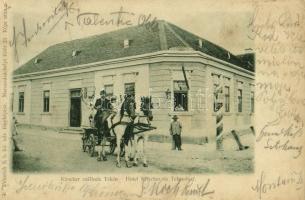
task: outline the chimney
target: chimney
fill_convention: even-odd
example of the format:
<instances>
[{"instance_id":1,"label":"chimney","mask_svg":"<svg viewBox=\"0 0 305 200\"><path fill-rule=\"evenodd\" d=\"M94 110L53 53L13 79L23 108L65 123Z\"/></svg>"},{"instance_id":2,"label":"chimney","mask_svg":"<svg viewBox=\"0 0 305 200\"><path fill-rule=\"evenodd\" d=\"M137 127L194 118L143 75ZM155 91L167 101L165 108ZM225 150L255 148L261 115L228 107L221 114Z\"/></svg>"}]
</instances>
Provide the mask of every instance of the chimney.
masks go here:
<instances>
[{"instance_id":1,"label":"chimney","mask_svg":"<svg viewBox=\"0 0 305 200\"><path fill-rule=\"evenodd\" d=\"M124 48L128 48L130 44L130 40L128 39L124 39Z\"/></svg>"},{"instance_id":2,"label":"chimney","mask_svg":"<svg viewBox=\"0 0 305 200\"><path fill-rule=\"evenodd\" d=\"M203 45L202 39L198 39L198 45L200 49L201 47L202 49Z\"/></svg>"},{"instance_id":3,"label":"chimney","mask_svg":"<svg viewBox=\"0 0 305 200\"><path fill-rule=\"evenodd\" d=\"M251 48L246 48L245 50L244 48L245 54L252 53L253 53L253 49Z\"/></svg>"},{"instance_id":4,"label":"chimney","mask_svg":"<svg viewBox=\"0 0 305 200\"><path fill-rule=\"evenodd\" d=\"M38 64L41 60L42 59L36 58L35 57L34 64Z\"/></svg>"},{"instance_id":5,"label":"chimney","mask_svg":"<svg viewBox=\"0 0 305 200\"><path fill-rule=\"evenodd\" d=\"M81 52L79 50L73 50L72 53L72 57L78 56L77 55Z\"/></svg>"}]
</instances>

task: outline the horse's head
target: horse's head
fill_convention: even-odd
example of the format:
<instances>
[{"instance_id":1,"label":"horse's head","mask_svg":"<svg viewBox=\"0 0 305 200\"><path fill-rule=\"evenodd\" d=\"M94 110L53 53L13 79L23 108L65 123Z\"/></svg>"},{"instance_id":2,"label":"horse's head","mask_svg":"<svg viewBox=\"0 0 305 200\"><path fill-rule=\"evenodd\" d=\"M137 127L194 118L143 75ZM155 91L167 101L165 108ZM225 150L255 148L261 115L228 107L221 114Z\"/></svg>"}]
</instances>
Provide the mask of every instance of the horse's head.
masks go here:
<instances>
[{"instance_id":1,"label":"horse's head","mask_svg":"<svg viewBox=\"0 0 305 200\"><path fill-rule=\"evenodd\" d=\"M130 97L126 97L122 105L121 110L121 116L123 116L125 111L126 111L129 117L134 120L136 117L135 108L136 110L136 104L134 99L131 95Z\"/></svg>"},{"instance_id":2,"label":"horse's head","mask_svg":"<svg viewBox=\"0 0 305 200\"><path fill-rule=\"evenodd\" d=\"M147 118L150 122L151 121L153 120L153 116L151 108L152 110L153 106L151 99L151 95L150 97L146 96L147 97L142 96L144 97L141 97L141 108L140 108L143 113Z\"/></svg>"}]
</instances>

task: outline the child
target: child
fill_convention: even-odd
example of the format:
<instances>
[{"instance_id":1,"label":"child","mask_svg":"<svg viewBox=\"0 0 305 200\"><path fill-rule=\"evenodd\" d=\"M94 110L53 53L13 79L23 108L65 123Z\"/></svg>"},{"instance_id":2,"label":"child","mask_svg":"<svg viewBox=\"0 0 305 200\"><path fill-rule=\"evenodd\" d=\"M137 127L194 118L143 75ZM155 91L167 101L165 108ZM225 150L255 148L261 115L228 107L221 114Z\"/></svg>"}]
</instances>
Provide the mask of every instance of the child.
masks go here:
<instances>
[{"instance_id":1,"label":"child","mask_svg":"<svg viewBox=\"0 0 305 200\"><path fill-rule=\"evenodd\" d=\"M118 112L118 110L119 108L117 104L117 100L116 96L112 96L110 101L111 103L111 113L107 119L107 121L109 128L111 128L113 124L113 119Z\"/></svg>"},{"instance_id":2,"label":"child","mask_svg":"<svg viewBox=\"0 0 305 200\"><path fill-rule=\"evenodd\" d=\"M172 119L173 119L173 120L170 125L170 133L173 137L174 142L175 146L174 144L174 149L176 149L176 147L179 151L183 150L181 148L181 134L182 126L180 122L179 123L177 115L174 115Z\"/></svg>"}]
</instances>

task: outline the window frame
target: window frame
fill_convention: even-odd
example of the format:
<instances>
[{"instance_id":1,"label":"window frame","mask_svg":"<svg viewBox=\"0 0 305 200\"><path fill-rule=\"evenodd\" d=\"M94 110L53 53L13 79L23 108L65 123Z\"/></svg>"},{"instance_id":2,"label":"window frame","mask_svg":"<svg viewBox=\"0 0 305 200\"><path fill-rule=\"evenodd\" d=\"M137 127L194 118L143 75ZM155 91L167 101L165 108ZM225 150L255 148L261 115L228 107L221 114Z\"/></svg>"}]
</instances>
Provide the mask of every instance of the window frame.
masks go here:
<instances>
[{"instance_id":1,"label":"window frame","mask_svg":"<svg viewBox=\"0 0 305 200\"><path fill-rule=\"evenodd\" d=\"M254 113L255 107L255 99L254 94L255 96L254 91L251 91L250 94L250 113Z\"/></svg>"},{"instance_id":2,"label":"window frame","mask_svg":"<svg viewBox=\"0 0 305 200\"><path fill-rule=\"evenodd\" d=\"M243 91L240 87L238 90L237 88L237 109L238 113L242 113L243 111Z\"/></svg>"},{"instance_id":3,"label":"window frame","mask_svg":"<svg viewBox=\"0 0 305 200\"><path fill-rule=\"evenodd\" d=\"M218 88L221 82L222 77L223 79L223 75L222 75L218 72L211 72L212 88L213 88L212 91L213 92L212 97L213 97L212 102L213 105L212 112L213 113L215 114L218 110L216 110L219 97L219 94L216 96L215 92L217 88L217 86Z\"/></svg>"},{"instance_id":4,"label":"window frame","mask_svg":"<svg viewBox=\"0 0 305 200\"><path fill-rule=\"evenodd\" d=\"M172 91L172 99L173 97L172 102L173 102L172 107L172 111L175 112L189 112L189 91L188 89L180 90L175 90L175 83L178 82L184 82L184 83L186 87L186 81L184 80L173 80L172 83L173 84L172 89L173 93ZM183 105L182 104L183 110L176 110L176 101L175 94L180 94L184 95L185 94L186 98L185 96L186 102L186 107Z\"/></svg>"},{"instance_id":5,"label":"window frame","mask_svg":"<svg viewBox=\"0 0 305 200\"><path fill-rule=\"evenodd\" d=\"M113 96L114 94L114 84L106 84L105 83L104 88L106 92L106 96L108 97L109 96ZM108 87L112 87L112 92L108 94L107 91L106 87L107 88ZM124 90L124 92L125 92L125 91Z\"/></svg>"},{"instance_id":6,"label":"window frame","mask_svg":"<svg viewBox=\"0 0 305 200\"><path fill-rule=\"evenodd\" d=\"M49 90L43 90L43 113L49 113L50 111L50 101L51 91ZM45 95L45 93L48 92L49 94L47 98ZM46 101L47 99L47 103L46 105Z\"/></svg>"},{"instance_id":7,"label":"window frame","mask_svg":"<svg viewBox=\"0 0 305 200\"><path fill-rule=\"evenodd\" d=\"M136 93L136 87L135 82L127 82L129 83L124 83L124 95L126 95L126 89L127 87L125 86L129 85L133 85L134 87L133 97L135 97Z\"/></svg>"},{"instance_id":8,"label":"window frame","mask_svg":"<svg viewBox=\"0 0 305 200\"><path fill-rule=\"evenodd\" d=\"M215 93L216 88L220 85L216 83L213 83L213 112L217 113L215 112L217 112L216 107L216 105L218 101L217 102L218 98L218 94L217 97Z\"/></svg>"},{"instance_id":9,"label":"window frame","mask_svg":"<svg viewBox=\"0 0 305 200\"><path fill-rule=\"evenodd\" d=\"M18 91L18 112L20 113L24 113L24 109L25 99L25 92L24 91L20 91L19 93ZM22 97L24 98L21 98L21 93L23 93ZM22 101L22 105L21 103Z\"/></svg>"},{"instance_id":10,"label":"window frame","mask_svg":"<svg viewBox=\"0 0 305 200\"><path fill-rule=\"evenodd\" d=\"M229 113L230 111L230 106L231 108L230 103L230 86L226 85L224 87L224 108L225 112ZM228 93L226 93L226 88L228 89Z\"/></svg>"}]
</instances>

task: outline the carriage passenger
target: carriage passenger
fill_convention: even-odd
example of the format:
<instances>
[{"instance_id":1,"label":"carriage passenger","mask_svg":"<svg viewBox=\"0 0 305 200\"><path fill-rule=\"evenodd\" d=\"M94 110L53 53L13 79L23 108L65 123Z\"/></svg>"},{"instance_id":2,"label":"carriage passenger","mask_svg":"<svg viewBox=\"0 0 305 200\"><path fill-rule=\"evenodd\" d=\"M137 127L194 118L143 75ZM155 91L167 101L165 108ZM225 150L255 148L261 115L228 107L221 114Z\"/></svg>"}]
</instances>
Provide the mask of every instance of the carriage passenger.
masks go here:
<instances>
[{"instance_id":1,"label":"carriage passenger","mask_svg":"<svg viewBox=\"0 0 305 200\"><path fill-rule=\"evenodd\" d=\"M110 100L109 101L106 97L106 92L103 88L100 93L100 98L96 100L94 108L97 109L97 112L94 118L95 123L97 128L98 128L98 144L102 143L101 142L102 136L101 130L102 131L107 134L109 134L108 128L106 122L107 124L107 119L111 114L112 106Z\"/></svg>"},{"instance_id":2,"label":"carriage passenger","mask_svg":"<svg viewBox=\"0 0 305 200\"><path fill-rule=\"evenodd\" d=\"M119 111L119 107L117 103L117 99L116 96L112 96L110 100L111 106L112 109L111 109L109 117L107 119L108 126L110 129L113 125L114 124L113 121L114 118Z\"/></svg>"}]
</instances>

